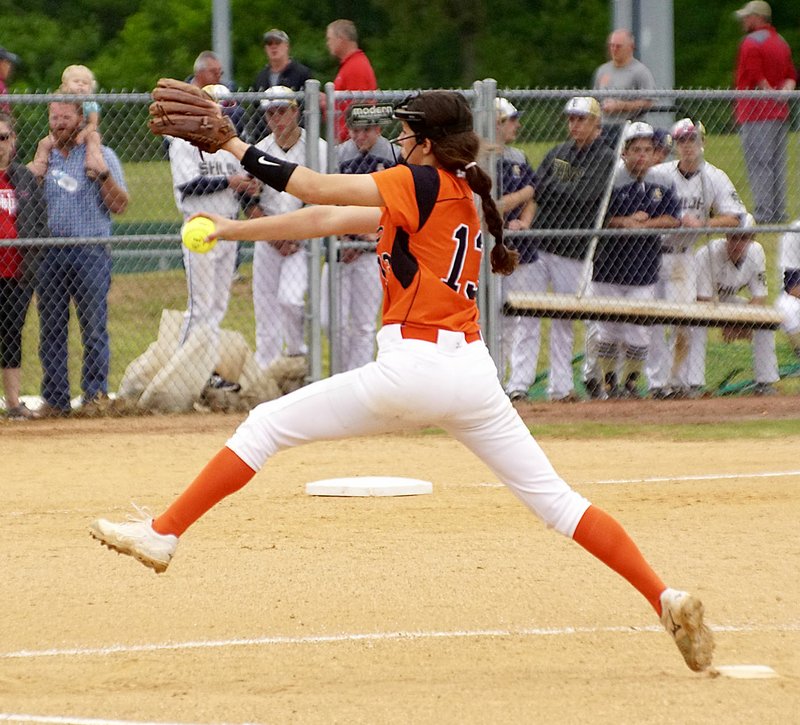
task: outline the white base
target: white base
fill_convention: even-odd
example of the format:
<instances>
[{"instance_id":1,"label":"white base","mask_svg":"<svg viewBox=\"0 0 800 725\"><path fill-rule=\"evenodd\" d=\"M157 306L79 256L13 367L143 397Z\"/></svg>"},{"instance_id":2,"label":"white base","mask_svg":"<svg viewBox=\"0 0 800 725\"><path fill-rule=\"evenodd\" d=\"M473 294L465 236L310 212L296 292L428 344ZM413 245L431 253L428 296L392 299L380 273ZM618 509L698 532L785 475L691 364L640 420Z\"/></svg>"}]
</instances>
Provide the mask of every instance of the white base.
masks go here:
<instances>
[{"instance_id":1,"label":"white base","mask_svg":"<svg viewBox=\"0 0 800 725\"><path fill-rule=\"evenodd\" d=\"M326 496L401 496L427 494L432 494L432 483L428 481L401 477L373 476L358 476L314 481L306 484L306 491L307 495Z\"/></svg>"},{"instance_id":2,"label":"white base","mask_svg":"<svg viewBox=\"0 0 800 725\"><path fill-rule=\"evenodd\" d=\"M765 679L779 677L774 669L766 665L720 665L715 668L715 675L738 679Z\"/></svg>"}]
</instances>

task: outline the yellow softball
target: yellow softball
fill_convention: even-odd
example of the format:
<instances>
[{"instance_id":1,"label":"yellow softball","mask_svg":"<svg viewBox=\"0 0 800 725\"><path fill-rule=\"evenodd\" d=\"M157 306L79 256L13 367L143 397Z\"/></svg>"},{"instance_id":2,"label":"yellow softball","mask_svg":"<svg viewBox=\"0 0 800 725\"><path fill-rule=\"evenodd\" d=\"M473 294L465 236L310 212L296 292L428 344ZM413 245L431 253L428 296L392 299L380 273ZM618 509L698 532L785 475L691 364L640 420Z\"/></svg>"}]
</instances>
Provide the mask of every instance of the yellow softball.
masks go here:
<instances>
[{"instance_id":1,"label":"yellow softball","mask_svg":"<svg viewBox=\"0 0 800 725\"><path fill-rule=\"evenodd\" d=\"M184 246L191 251L200 254L204 254L211 250L216 244L216 239L206 241L206 237L215 231L215 225L211 219L202 216L198 216L184 223L181 230L181 236Z\"/></svg>"}]
</instances>

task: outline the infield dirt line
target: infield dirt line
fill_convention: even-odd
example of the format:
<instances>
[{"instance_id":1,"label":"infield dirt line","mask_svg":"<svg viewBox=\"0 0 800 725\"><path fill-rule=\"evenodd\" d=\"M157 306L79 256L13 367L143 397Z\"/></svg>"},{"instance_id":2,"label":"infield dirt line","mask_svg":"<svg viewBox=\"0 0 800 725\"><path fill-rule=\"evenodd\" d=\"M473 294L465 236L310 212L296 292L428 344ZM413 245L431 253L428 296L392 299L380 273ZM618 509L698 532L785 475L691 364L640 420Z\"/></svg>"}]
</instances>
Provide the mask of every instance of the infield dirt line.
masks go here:
<instances>
[{"instance_id":1,"label":"infield dirt line","mask_svg":"<svg viewBox=\"0 0 800 725\"><path fill-rule=\"evenodd\" d=\"M116 654L151 652L169 650L183 650L251 646L321 644L366 641L417 640L427 639L500 637L565 636L588 634L623 633L645 633L662 632L663 628L656 625L642 626L575 627L466 630L438 631L410 631L334 634L330 635L282 636L270 636L221 640L203 640L127 645L121 644L92 648L69 648L38 650L22 650L0 653L0 659L14 659L71 656L104 656ZM778 625L712 625L711 629L718 632L748 633L767 632L800 632L800 621Z\"/></svg>"}]
</instances>

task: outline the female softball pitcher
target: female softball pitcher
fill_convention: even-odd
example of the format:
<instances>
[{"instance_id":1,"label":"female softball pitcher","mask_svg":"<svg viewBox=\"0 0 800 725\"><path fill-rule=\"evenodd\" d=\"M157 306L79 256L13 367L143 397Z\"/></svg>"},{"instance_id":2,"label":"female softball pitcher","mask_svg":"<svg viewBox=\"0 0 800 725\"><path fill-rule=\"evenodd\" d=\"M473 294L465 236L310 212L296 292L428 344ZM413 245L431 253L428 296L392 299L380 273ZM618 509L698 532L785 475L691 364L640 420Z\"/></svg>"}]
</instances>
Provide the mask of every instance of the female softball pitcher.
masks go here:
<instances>
[{"instance_id":1,"label":"female softball pitcher","mask_svg":"<svg viewBox=\"0 0 800 725\"><path fill-rule=\"evenodd\" d=\"M272 187L315 205L288 214L237 222L213 214L217 238L242 240L303 239L326 235L365 234L378 230L377 258L384 292L382 327L377 336L377 360L355 370L338 374L256 407L187 489L158 518L116 523L100 519L91 524L91 535L113 550L130 555L157 572L166 570L183 532L214 505L249 482L273 453L313 441L388 432L413 425L439 425L476 454L546 525L571 538L630 582L652 605L692 671L710 668L714 646L711 632L703 622L703 605L695 596L665 586L619 523L570 488L557 474L502 390L493 360L481 339L476 301L483 244L473 192L480 196L487 225L496 242L491 252L492 271L507 275L516 267L516 256L503 244L503 223L492 198L490 178L475 164L479 146L467 100L455 91L430 91L408 98L394 110L402 124L402 133L396 140L404 161L396 167L366 175L326 175L276 159L235 138L223 144L250 173Z\"/></svg>"}]
</instances>

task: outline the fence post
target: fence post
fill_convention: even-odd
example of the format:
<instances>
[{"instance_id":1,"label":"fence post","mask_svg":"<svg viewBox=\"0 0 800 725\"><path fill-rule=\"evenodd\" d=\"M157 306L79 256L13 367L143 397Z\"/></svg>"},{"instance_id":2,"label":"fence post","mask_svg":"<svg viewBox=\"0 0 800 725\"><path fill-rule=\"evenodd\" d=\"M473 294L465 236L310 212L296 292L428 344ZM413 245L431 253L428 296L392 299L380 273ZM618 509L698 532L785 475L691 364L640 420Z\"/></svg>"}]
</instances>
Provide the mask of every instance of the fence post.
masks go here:
<instances>
[{"instance_id":1,"label":"fence post","mask_svg":"<svg viewBox=\"0 0 800 725\"><path fill-rule=\"evenodd\" d=\"M308 292L307 317L309 328L308 335L309 339L308 350L309 377L312 382L322 379L321 299L320 283L321 271L321 238L309 239L308 258ZM306 160L308 168L319 169L324 160L319 158L320 120L320 83L313 78L305 82L304 109L307 140L306 147Z\"/></svg>"}]
</instances>

